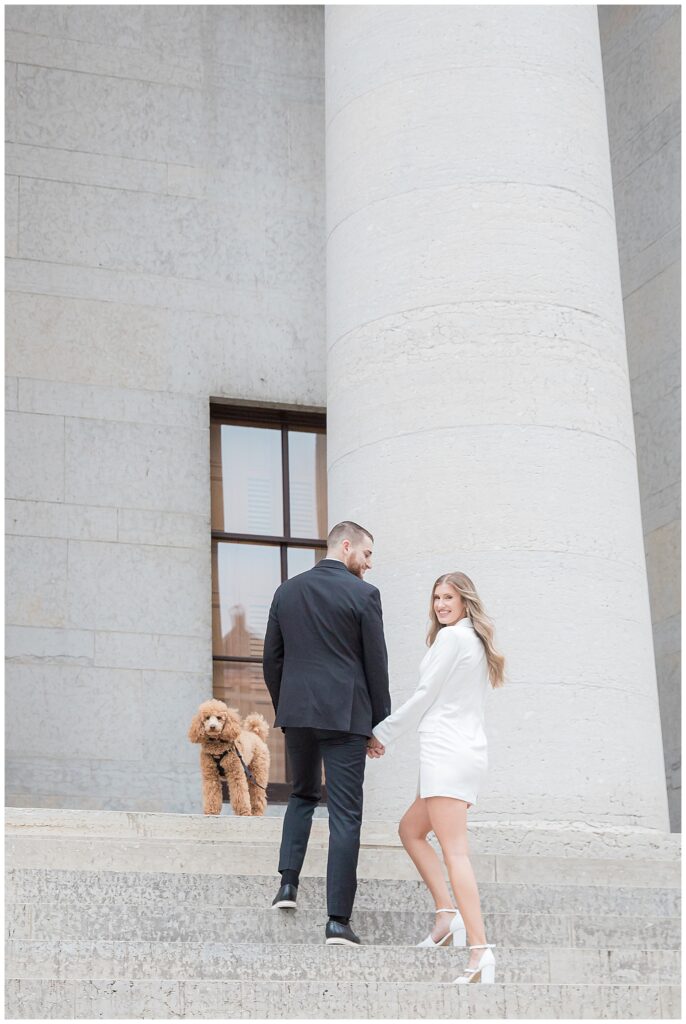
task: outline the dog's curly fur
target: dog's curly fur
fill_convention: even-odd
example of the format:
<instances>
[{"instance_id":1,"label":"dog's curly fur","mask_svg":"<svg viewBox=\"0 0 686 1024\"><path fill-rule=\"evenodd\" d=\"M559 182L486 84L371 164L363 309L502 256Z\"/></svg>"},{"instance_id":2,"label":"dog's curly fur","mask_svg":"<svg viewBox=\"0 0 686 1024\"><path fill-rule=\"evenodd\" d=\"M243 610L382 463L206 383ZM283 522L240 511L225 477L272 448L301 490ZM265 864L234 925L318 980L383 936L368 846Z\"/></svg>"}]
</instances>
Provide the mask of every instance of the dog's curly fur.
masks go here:
<instances>
[{"instance_id":1,"label":"dog's curly fur","mask_svg":"<svg viewBox=\"0 0 686 1024\"><path fill-rule=\"evenodd\" d=\"M205 814L220 815L222 807L222 793L221 778L216 764L211 755L228 752L222 761L228 784L231 805L236 815L264 815L267 803L266 793L247 778L239 759L233 751L234 744L259 784L266 788L269 776L270 754L266 743L269 727L262 714L249 714L242 723L238 710L229 708L223 701L212 699L201 704L190 726L188 737L191 742L201 744L200 759L202 782L203 810Z\"/></svg>"}]
</instances>

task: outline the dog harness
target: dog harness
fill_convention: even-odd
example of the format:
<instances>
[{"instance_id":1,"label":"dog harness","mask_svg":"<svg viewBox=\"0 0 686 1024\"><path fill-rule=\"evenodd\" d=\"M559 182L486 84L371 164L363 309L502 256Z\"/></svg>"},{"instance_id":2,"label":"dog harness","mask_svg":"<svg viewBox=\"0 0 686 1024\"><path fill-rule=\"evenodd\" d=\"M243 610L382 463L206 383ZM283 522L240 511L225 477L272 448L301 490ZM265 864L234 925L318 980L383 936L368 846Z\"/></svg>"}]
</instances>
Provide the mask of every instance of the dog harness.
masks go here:
<instances>
[{"instance_id":1,"label":"dog harness","mask_svg":"<svg viewBox=\"0 0 686 1024\"><path fill-rule=\"evenodd\" d=\"M247 779L259 788L266 792L266 788L258 783L252 771L245 763L237 747L233 744L228 750L224 751L221 755L209 753L214 761L219 773L222 778L226 778L226 773L224 767L221 762L226 755L233 751L238 757L242 766Z\"/></svg>"}]
</instances>

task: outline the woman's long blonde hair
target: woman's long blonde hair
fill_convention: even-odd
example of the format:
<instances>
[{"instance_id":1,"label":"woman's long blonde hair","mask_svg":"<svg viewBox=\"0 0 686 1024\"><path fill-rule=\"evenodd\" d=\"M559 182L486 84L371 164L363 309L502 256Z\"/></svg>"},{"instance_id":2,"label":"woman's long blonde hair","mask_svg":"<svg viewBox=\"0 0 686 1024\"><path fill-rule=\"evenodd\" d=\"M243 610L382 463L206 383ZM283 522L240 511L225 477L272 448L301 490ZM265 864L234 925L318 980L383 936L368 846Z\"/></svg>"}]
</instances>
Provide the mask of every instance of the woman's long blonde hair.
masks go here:
<instances>
[{"instance_id":1,"label":"woman's long blonde hair","mask_svg":"<svg viewBox=\"0 0 686 1024\"><path fill-rule=\"evenodd\" d=\"M464 602L467 614L476 632L483 643L486 655L491 683L494 688L504 686L504 677L505 657L495 649L493 642L494 625L486 614L479 596L471 579L459 571L442 575L435 582L432 588L430 602L430 626L427 636L427 646L432 646L440 629L443 628L436 615L434 608L434 598L436 587L441 584L448 584L459 594Z\"/></svg>"}]
</instances>

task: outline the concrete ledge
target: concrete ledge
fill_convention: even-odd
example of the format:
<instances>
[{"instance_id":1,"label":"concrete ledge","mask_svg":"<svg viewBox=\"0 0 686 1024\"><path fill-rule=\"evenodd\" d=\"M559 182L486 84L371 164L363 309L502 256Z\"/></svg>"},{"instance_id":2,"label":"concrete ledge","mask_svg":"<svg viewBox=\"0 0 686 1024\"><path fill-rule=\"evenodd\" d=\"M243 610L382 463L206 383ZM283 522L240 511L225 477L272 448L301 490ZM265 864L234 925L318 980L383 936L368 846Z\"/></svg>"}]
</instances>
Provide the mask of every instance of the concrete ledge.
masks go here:
<instances>
[{"instance_id":1,"label":"concrete ledge","mask_svg":"<svg viewBox=\"0 0 686 1024\"><path fill-rule=\"evenodd\" d=\"M330 981L242 981L174 980L117 978L98 980L10 980L7 984L7 1016L11 1018L62 1019L126 1018L134 1019L182 1017L200 1019L453 1019L468 1017L486 1019L670 1019L680 1017L679 987L664 985L533 984L453 986L449 984Z\"/></svg>"},{"instance_id":2,"label":"concrete ledge","mask_svg":"<svg viewBox=\"0 0 686 1024\"><path fill-rule=\"evenodd\" d=\"M5 897L7 903L56 903L67 905L98 903L154 908L164 904L268 909L280 882L277 875L216 875L160 872L64 871L52 869L11 869L6 872ZM484 881L480 883L480 898L484 912L505 913L568 913L572 907L575 913L592 913L620 916L679 916L682 896L677 888L578 885L554 883L539 885L523 882ZM393 909L428 913L430 919L434 908L429 894L422 880L358 879L355 910ZM326 903L326 883L324 877L304 877L298 891L298 913L318 912Z\"/></svg>"},{"instance_id":3,"label":"concrete ledge","mask_svg":"<svg viewBox=\"0 0 686 1024\"><path fill-rule=\"evenodd\" d=\"M168 902L153 908L95 902L75 903L6 904L7 938L29 940L76 939L107 940L135 938L147 940L293 944L322 943L327 916L324 907L309 911L278 912L268 908L241 908ZM577 913L572 906L567 913L484 912L484 924L489 940L497 944L591 948L620 947L636 949L678 949L680 945L680 917L651 914L642 916ZM352 921L364 944L412 946L427 934L431 916L425 911L355 909Z\"/></svg>"},{"instance_id":4,"label":"concrete ledge","mask_svg":"<svg viewBox=\"0 0 686 1024\"><path fill-rule=\"evenodd\" d=\"M64 835L123 837L144 839L159 838L236 843L248 841L261 843L279 841L283 821L278 817L247 818L224 814L215 817L198 814L183 814L39 808L7 808L6 813L6 834L11 835ZM637 827L631 828L588 822L561 823L556 822L517 821L513 822L474 822L469 829L471 850L476 853L533 855L537 856L658 859L672 861L681 855L681 835ZM362 845L401 848L396 822L369 820L363 824ZM325 844L328 840L328 819L316 818L313 822L311 842Z\"/></svg>"},{"instance_id":5,"label":"concrete ledge","mask_svg":"<svg viewBox=\"0 0 686 1024\"><path fill-rule=\"evenodd\" d=\"M129 839L104 835L70 836L24 831L10 834L6 841L6 868L68 869L182 873L201 873L211 875L276 875L279 845L277 839L269 843L255 843L244 837L242 842L217 841L211 838L183 842L173 837ZM478 881L623 886L676 887L680 886L680 865L678 860L644 860L572 857L496 855L472 853L471 859ZM362 845L359 856L358 878L376 879L417 880L418 874L402 847ZM310 842L301 877L323 877L326 873L327 847L322 839Z\"/></svg>"},{"instance_id":6,"label":"concrete ledge","mask_svg":"<svg viewBox=\"0 0 686 1024\"><path fill-rule=\"evenodd\" d=\"M330 947L323 944L302 944L292 948L260 943L179 942L128 940L73 940L58 939L45 941L13 940L7 944L7 976L17 979L88 979L92 977L111 977L225 980L316 980L334 976L340 980L401 982L413 977L436 982L450 982L460 973L465 959L465 950L446 948L431 950L408 947L365 946L355 949ZM664 950L499 947L497 951L498 974L503 983L532 982L560 983L581 982L592 976L596 983L649 984L678 984L680 980L680 952Z\"/></svg>"}]
</instances>

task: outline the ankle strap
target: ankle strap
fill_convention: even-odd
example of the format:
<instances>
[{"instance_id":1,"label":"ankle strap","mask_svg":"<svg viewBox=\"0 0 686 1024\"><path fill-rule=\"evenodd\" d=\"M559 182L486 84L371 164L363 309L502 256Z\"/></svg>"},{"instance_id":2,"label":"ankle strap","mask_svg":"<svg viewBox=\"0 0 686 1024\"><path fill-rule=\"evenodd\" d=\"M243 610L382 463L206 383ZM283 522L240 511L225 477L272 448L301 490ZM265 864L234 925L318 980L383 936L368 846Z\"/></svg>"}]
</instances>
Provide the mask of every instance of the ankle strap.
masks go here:
<instances>
[{"instance_id":1,"label":"ankle strap","mask_svg":"<svg viewBox=\"0 0 686 1024\"><path fill-rule=\"evenodd\" d=\"M440 908L435 911L435 914L440 913L447 912L452 913L456 913L459 911L455 908Z\"/></svg>"},{"instance_id":2,"label":"ankle strap","mask_svg":"<svg viewBox=\"0 0 686 1024\"><path fill-rule=\"evenodd\" d=\"M480 945L471 945L467 947L470 949L476 949L483 948L481 949L492 948L496 948L496 944L484 944Z\"/></svg>"}]
</instances>

